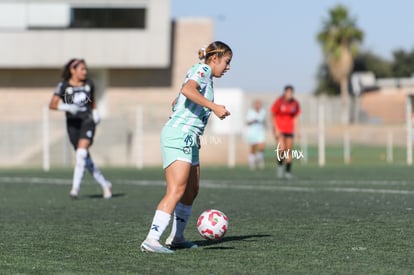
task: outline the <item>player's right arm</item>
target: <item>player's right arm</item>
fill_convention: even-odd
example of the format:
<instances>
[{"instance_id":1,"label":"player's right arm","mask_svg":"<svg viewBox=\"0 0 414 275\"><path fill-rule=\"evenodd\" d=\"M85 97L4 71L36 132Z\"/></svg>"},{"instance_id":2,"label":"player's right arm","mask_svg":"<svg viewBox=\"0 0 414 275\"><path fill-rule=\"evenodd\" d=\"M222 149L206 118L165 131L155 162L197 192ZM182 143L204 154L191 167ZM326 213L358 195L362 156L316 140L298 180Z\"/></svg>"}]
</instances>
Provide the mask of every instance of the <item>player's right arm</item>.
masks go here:
<instances>
[{"instance_id":1,"label":"player's right arm","mask_svg":"<svg viewBox=\"0 0 414 275\"><path fill-rule=\"evenodd\" d=\"M72 104L66 104L62 102L60 97L59 96L54 94L51 99L50 103L49 104L49 109L54 110L62 111L64 112L68 112L74 115L86 107L80 107L76 105Z\"/></svg>"},{"instance_id":2,"label":"player's right arm","mask_svg":"<svg viewBox=\"0 0 414 275\"><path fill-rule=\"evenodd\" d=\"M273 130L276 141L277 140L279 139L281 134L280 131L277 126L276 119L273 119Z\"/></svg>"},{"instance_id":3,"label":"player's right arm","mask_svg":"<svg viewBox=\"0 0 414 275\"><path fill-rule=\"evenodd\" d=\"M273 134L274 132L275 139L279 139L280 135L280 132L277 125L277 119L279 108L280 107L279 100L276 100L272 106L271 110L272 116Z\"/></svg>"},{"instance_id":4,"label":"player's right arm","mask_svg":"<svg viewBox=\"0 0 414 275\"><path fill-rule=\"evenodd\" d=\"M74 115L78 112L83 110L87 108L84 107L80 107L76 105L72 104L67 104L61 101L61 97L60 95L62 92L62 83L59 83L53 95L49 104L49 109L61 111L68 112Z\"/></svg>"},{"instance_id":5,"label":"player's right arm","mask_svg":"<svg viewBox=\"0 0 414 275\"><path fill-rule=\"evenodd\" d=\"M49 105L49 109L53 110L57 110L61 99L60 98L60 97L54 94L51 99Z\"/></svg>"},{"instance_id":6,"label":"player's right arm","mask_svg":"<svg viewBox=\"0 0 414 275\"><path fill-rule=\"evenodd\" d=\"M191 79L186 82L182 88L181 93L193 102L204 107L208 108L213 111L216 116L221 119L223 119L231 113L226 109L224 105L220 105L213 102L204 97L199 91L199 86L197 82Z\"/></svg>"},{"instance_id":7,"label":"player's right arm","mask_svg":"<svg viewBox=\"0 0 414 275\"><path fill-rule=\"evenodd\" d=\"M245 123L249 126L254 124L258 122L257 118L254 115L253 117L253 112L250 110L249 109L246 120L247 122Z\"/></svg>"},{"instance_id":8,"label":"player's right arm","mask_svg":"<svg viewBox=\"0 0 414 275\"><path fill-rule=\"evenodd\" d=\"M58 110L58 107L61 102L61 99L64 92L63 90L63 86L64 86L63 82L59 82L55 89L55 90L49 104L49 109L52 110Z\"/></svg>"},{"instance_id":9,"label":"player's right arm","mask_svg":"<svg viewBox=\"0 0 414 275\"><path fill-rule=\"evenodd\" d=\"M257 120L249 120L251 121L247 121L247 125L249 126L254 124L258 122Z\"/></svg>"}]
</instances>

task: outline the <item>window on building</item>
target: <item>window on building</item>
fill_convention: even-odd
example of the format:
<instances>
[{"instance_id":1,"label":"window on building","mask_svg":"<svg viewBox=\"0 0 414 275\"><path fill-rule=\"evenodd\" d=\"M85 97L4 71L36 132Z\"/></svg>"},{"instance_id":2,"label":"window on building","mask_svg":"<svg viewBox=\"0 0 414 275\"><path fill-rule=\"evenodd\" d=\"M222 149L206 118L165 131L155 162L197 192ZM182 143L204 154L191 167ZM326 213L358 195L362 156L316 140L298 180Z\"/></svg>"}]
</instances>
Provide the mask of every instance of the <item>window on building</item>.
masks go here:
<instances>
[{"instance_id":1,"label":"window on building","mask_svg":"<svg viewBox=\"0 0 414 275\"><path fill-rule=\"evenodd\" d=\"M133 28L144 29L146 24L146 8L73 8L71 14L71 23L70 28L91 28L114 29L120 29L124 28L128 29Z\"/></svg>"}]
</instances>

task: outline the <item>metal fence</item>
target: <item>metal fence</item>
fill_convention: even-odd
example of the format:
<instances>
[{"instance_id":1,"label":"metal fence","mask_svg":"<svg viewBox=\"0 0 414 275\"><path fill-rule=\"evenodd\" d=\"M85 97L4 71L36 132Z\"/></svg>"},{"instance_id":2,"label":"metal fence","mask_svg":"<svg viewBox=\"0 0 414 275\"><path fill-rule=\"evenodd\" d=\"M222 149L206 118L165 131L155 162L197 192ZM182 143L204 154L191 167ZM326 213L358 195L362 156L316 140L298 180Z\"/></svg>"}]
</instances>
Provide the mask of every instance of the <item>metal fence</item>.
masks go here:
<instances>
[{"instance_id":1,"label":"metal fence","mask_svg":"<svg viewBox=\"0 0 414 275\"><path fill-rule=\"evenodd\" d=\"M97 130L94 143L91 149L92 156L99 165L110 166L130 166L140 168L148 166L161 166L161 157L159 145L159 135L162 127L168 117L170 111L168 106L152 104L138 106L134 109L118 112L103 119ZM407 154L411 154L411 140L407 125L360 125L343 126L340 122L340 101L336 98L328 98L320 99L310 96L298 97L302 106L301 123L301 136L296 139L297 145L303 148L312 147L317 147L319 155L323 155L324 147L332 145L339 146L344 149L344 163L352 158L352 147L356 145L384 147L384 153L395 147L407 148ZM12 119L12 115L0 121L0 140L0 167L28 166L42 167L46 170L51 167L72 166L74 153L67 138L64 115L59 112L51 112L46 109L40 109L38 118L19 120ZM227 135L217 134L213 132L210 125L206 130L206 135L203 140L202 158L206 164L223 165L245 164L248 152L247 147L243 134ZM243 114L254 98L261 98L268 110L275 97L268 94L262 95L244 94ZM275 144L270 126L268 127L267 142L270 147ZM327 161L322 159L317 160L322 164ZM389 161L392 153L386 153ZM407 162L413 161L407 155Z\"/></svg>"}]
</instances>

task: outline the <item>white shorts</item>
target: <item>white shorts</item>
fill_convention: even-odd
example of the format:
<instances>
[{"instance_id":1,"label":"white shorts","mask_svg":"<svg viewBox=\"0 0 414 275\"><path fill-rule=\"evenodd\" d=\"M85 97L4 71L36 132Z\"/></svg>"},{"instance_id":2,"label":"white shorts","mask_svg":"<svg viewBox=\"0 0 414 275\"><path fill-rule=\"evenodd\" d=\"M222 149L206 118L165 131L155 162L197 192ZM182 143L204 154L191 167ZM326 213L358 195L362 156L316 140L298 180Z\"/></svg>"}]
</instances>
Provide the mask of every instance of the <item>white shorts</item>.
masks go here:
<instances>
[{"instance_id":1,"label":"white shorts","mask_svg":"<svg viewBox=\"0 0 414 275\"><path fill-rule=\"evenodd\" d=\"M265 135L264 131L249 131L247 134L247 141L249 145L251 145L263 143L265 142Z\"/></svg>"}]
</instances>

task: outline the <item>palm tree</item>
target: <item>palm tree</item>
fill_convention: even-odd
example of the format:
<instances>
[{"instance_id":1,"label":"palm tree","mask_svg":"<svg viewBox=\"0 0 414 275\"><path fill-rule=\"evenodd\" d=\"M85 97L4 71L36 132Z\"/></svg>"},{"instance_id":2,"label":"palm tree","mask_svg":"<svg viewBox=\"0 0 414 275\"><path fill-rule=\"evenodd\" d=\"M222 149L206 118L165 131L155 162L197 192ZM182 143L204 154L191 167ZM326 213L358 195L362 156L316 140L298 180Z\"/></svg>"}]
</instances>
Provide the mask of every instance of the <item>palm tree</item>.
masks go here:
<instances>
[{"instance_id":1,"label":"palm tree","mask_svg":"<svg viewBox=\"0 0 414 275\"><path fill-rule=\"evenodd\" d=\"M343 106L342 115L342 122L346 124L350 123L350 110L349 89L348 85L351 72L353 68L354 58L357 53L357 43L362 41L363 37L363 33L356 25L356 20L350 17L347 8L340 4L329 10L329 18L323 22L322 31L317 35L318 42L322 45L325 58L332 79L340 85L340 92Z\"/></svg>"}]
</instances>

